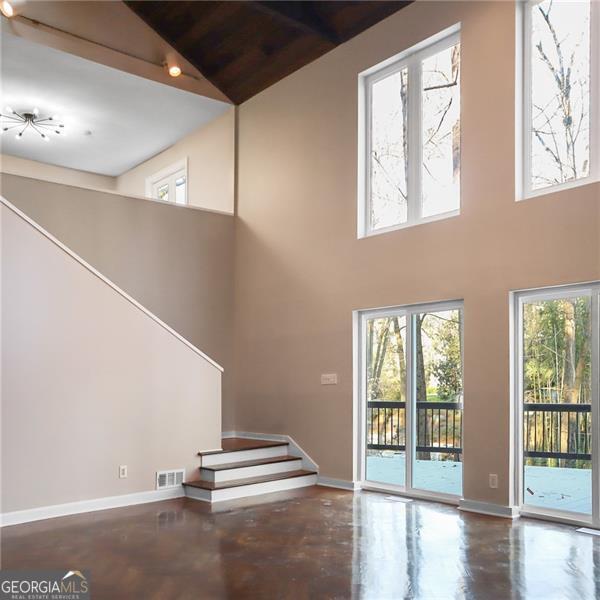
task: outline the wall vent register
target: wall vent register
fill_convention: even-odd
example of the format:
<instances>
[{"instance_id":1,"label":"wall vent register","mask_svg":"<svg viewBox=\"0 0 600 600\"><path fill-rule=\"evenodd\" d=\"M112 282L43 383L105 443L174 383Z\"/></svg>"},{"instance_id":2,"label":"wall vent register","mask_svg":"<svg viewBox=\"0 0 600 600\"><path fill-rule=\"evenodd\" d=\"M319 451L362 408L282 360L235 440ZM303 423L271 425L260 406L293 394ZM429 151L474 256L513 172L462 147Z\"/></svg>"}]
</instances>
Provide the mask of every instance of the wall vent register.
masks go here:
<instances>
[{"instance_id":1,"label":"wall vent register","mask_svg":"<svg viewBox=\"0 0 600 600\"><path fill-rule=\"evenodd\" d=\"M160 489L176 487L182 484L184 479L184 469L174 470L158 471L156 474L156 489Z\"/></svg>"}]
</instances>

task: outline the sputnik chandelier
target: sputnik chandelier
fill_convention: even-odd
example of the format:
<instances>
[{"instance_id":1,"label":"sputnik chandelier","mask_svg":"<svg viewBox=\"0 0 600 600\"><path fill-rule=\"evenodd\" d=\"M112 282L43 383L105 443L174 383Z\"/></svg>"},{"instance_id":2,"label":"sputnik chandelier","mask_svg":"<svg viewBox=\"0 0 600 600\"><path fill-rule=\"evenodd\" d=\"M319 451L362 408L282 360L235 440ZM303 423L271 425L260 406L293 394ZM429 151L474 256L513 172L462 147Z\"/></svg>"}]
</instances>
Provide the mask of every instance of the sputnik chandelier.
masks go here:
<instances>
[{"instance_id":1,"label":"sputnik chandelier","mask_svg":"<svg viewBox=\"0 0 600 600\"><path fill-rule=\"evenodd\" d=\"M2 134L15 130L17 140L21 139L27 130L37 133L45 141L50 141L50 136L54 134L64 136L64 124L58 122L56 116L51 116L47 117L41 116L39 111L36 107L27 112L24 111L18 112L7 106L4 111L0 114Z\"/></svg>"}]
</instances>

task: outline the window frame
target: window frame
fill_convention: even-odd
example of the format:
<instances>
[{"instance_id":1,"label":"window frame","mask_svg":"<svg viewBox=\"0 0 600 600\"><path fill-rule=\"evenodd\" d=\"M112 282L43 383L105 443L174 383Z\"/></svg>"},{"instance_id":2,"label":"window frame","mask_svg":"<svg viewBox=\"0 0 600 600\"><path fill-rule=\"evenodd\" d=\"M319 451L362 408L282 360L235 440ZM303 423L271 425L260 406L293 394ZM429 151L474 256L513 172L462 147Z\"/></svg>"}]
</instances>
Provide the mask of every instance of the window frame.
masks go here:
<instances>
[{"instance_id":1,"label":"window frame","mask_svg":"<svg viewBox=\"0 0 600 600\"><path fill-rule=\"evenodd\" d=\"M538 517L563 523L600 528L600 338L600 281L562 285L514 291L510 293L510 312L511 330L510 341L511 363L511 433L512 493L511 502L522 516ZM531 302L571 298L576 296L589 296L591 300L591 368L592 462L591 484L592 490L592 514L565 511L528 504L524 501L523 412L523 392L524 388L523 367L524 350L523 337L523 305Z\"/></svg>"},{"instance_id":2,"label":"window frame","mask_svg":"<svg viewBox=\"0 0 600 600\"><path fill-rule=\"evenodd\" d=\"M188 206L188 188L189 184L188 173L188 160L186 156L185 158L178 161L146 178L145 188L146 196L153 200L179 206ZM175 181L183 175L185 178L185 197L183 203L177 203L175 199L176 197L176 188ZM162 187L166 183L169 187L169 200L165 201L154 195L158 187Z\"/></svg>"},{"instance_id":3,"label":"window frame","mask_svg":"<svg viewBox=\"0 0 600 600\"><path fill-rule=\"evenodd\" d=\"M517 61L518 100L517 105L517 172L516 200L520 201L574 188L600 181L600 76L594 77L594 74L600 72L600 3L590 0L590 108L589 112L590 126L590 139L589 174L585 177L537 189L532 189L531 132L532 113L531 109L532 85L531 60L532 56L531 33L531 9L544 0L527 0L517 4L518 8Z\"/></svg>"},{"instance_id":4,"label":"window frame","mask_svg":"<svg viewBox=\"0 0 600 600\"><path fill-rule=\"evenodd\" d=\"M462 202L462 186L459 180L459 205L456 209L422 218L422 114L421 63L428 58L461 42L461 24L457 23L402 52L364 71L359 74L358 130L358 206L357 235L359 239L448 218L459 215ZM371 225L371 178L372 88L374 84L404 69L408 69L408 95L407 110L408 128L407 221L393 225L374 229ZM462 64L459 78L462 80Z\"/></svg>"},{"instance_id":5,"label":"window frame","mask_svg":"<svg viewBox=\"0 0 600 600\"><path fill-rule=\"evenodd\" d=\"M464 372L464 351L465 307L463 299L455 299L371 309L364 309L353 311L353 440L354 454L353 477L356 488L397 494L415 498L428 499L458 505L463 498L465 474L464 466L465 444L464 412L467 404L466 400ZM415 414L416 400L416 383L414 375L415 364L414 355L414 316L423 313L441 312L450 310L459 310L462 316L461 323L461 361L463 385L463 420L461 424L463 467L461 482L462 495L458 495L434 491L414 486L414 463L416 455L417 418ZM405 347L406 372L405 453L405 478L404 486L367 479L366 451L367 447L367 392L366 371L367 359L366 342L367 336L366 329L368 320L392 316L405 316L407 329Z\"/></svg>"}]
</instances>

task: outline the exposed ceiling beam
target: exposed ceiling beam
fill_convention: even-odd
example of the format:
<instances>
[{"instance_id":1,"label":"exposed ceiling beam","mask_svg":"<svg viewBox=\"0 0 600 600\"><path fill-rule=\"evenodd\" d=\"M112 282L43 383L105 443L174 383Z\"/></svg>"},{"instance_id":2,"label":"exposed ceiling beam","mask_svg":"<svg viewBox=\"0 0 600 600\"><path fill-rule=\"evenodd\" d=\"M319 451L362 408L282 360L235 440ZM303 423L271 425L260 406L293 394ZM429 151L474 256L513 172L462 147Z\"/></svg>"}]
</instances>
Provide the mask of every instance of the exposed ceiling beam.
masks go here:
<instances>
[{"instance_id":1,"label":"exposed ceiling beam","mask_svg":"<svg viewBox=\"0 0 600 600\"><path fill-rule=\"evenodd\" d=\"M247 3L254 9L262 12L280 21L287 25L291 25L305 33L316 35L321 38L330 43L333 47L341 43L339 37L335 31L319 17L315 10L314 5L305 2L285 1L264 1L255 0Z\"/></svg>"}]
</instances>

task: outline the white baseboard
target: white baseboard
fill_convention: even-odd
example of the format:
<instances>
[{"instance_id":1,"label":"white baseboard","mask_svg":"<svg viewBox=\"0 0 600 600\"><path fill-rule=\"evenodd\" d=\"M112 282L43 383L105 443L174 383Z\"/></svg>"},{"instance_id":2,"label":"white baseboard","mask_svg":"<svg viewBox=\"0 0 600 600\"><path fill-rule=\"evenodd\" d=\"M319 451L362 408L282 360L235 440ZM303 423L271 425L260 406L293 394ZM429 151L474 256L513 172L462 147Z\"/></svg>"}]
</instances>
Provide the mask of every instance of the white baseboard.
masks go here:
<instances>
[{"instance_id":1,"label":"white baseboard","mask_svg":"<svg viewBox=\"0 0 600 600\"><path fill-rule=\"evenodd\" d=\"M185 493L182 486L165 489L147 491L123 495L74 502L62 504L28 509L0 514L0 526L3 527L52 518L101 510L154 502L175 498L184 497Z\"/></svg>"},{"instance_id":2,"label":"white baseboard","mask_svg":"<svg viewBox=\"0 0 600 600\"><path fill-rule=\"evenodd\" d=\"M360 488L360 483L347 480L332 478L327 477L319 475L317 481L317 485L322 486L335 488L352 491L359 490Z\"/></svg>"},{"instance_id":3,"label":"white baseboard","mask_svg":"<svg viewBox=\"0 0 600 600\"><path fill-rule=\"evenodd\" d=\"M583 528L592 527L592 520L591 516L587 517L583 514L571 513L573 514L558 513L550 509L545 509L531 510L524 506L519 511L520 517L548 521L565 525Z\"/></svg>"},{"instance_id":4,"label":"white baseboard","mask_svg":"<svg viewBox=\"0 0 600 600\"><path fill-rule=\"evenodd\" d=\"M318 472L319 468L318 465L291 436L278 434L268 434L252 432L236 431L226 431L222 433L222 438L227 438L236 437L260 440L281 441L288 442L290 451L289 454L295 456L300 456L303 460L303 467L304 469Z\"/></svg>"},{"instance_id":5,"label":"white baseboard","mask_svg":"<svg viewBox=\"0 0 600 600\"><path fill-rule=\"evenodd\" d=\"M366 481L360 484L360 489L371 492L391 494L415 500L422 500L440 503L458 507L460 498L452 495L442 494L416 489L407 490L397 485Z\"/></svg>"},{"instance_id":6,"label":"white baseboard","mask_svg":"<svg viewBox=\"0 0 600 600\"><path fill-rule=\"evenodd\" d=\"M519 509L516 507L507 506L484 502L462 499L459 503L459 510L500 517L512 519L519 517Z\"/></svg>"}]
</instances>

